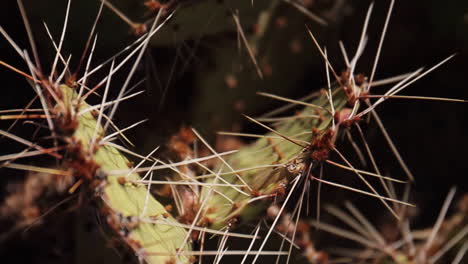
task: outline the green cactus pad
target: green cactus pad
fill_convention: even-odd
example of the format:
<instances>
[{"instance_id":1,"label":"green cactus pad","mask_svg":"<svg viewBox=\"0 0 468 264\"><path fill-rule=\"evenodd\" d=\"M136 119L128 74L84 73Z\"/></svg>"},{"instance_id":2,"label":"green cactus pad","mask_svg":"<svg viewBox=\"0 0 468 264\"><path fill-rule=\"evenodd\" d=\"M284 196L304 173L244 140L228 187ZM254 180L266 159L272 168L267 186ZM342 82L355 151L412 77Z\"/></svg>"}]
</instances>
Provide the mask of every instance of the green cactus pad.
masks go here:
<instances>
[{"instance_id":1,"label":"green cactus pad","mask_svg":"<svg viewBox=\"0 0 468 264\"><path fill-rule=\"evenodd\" d=\"M183 244L187 233L184 229L177 225L177 221L170 215L162 204L149 194L146 185L130 183L130 181L141 179L136 173L118 175L110 173L111 171L124 170L130 171L129 160L113 146L103 145L97 147L94 153L88 156L99 167L98 173L105 175L105 184L102 191L103 205L106 209L107 219L112 228L117 231L138 256L148 263L189 263L191 258L186 253L176 257L179 247L184 246L182 251L190 251L191 247L188 243ZM89 110L78 117L78 125L73 134L73 140L80 143L83 156L87 155L97 124L96 119ZM75 91L67 86L61 85L61 90L64 96L64 102L72 104L77 101L77 95ZM77 110L82 111L91 106L82 101ZM152 224L150 220L162 220L168 224ZM98 138L103 134L102 127L98 126ZM124 184L120 179L125 179Z\"/></svg>"}]
</instances>

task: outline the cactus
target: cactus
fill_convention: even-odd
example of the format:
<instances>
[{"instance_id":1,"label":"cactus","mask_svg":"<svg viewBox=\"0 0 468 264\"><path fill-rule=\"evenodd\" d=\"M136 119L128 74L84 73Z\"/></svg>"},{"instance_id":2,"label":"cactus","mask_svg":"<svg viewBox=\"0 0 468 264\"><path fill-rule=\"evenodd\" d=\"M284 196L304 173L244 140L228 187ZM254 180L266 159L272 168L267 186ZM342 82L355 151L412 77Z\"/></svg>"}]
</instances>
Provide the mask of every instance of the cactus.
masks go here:
<instances>
[{"instance_id":1,"label":"cactus","mask_svg":"<svg viewBox=\"0 0 468 264\"><path fill-rule=\"evenodd\" d=\"M397 200L385 181L402 182L391 178L381 176L378 167L374 164L375 173L358 170L336 149L336 141L348 128L356 126L360 130L359 124L370 112L379 123L379 117L373 112L376 107L388 98L399 97L394 95L413 82L436 68L452 57L448 58L425 72L419 70L401 77L397 78L398 84L394 85L390 90L373 103L369 99L374 97L370 92L373 82L375 67L369 79L363 75L353 73L361 52L363 37L355 57L348 64L348 69L339 77L328 60L325 52L316 44L326 61L327 73L329 67L337 81L333 88L329 85L329 89L323 91L312 102L297 101L268 94L263 95L305 106L303 110L299 111L296 115L285 118L269 118L264 120L277 122L271 129L252 118L246 118L272 131L264 135L257 135L260 139L245 147L241 147L238 152L219 163L218 167L211 172L211 178L206 183L214 184L223 181L234 185L221 187L211 186L202 188L200 197L203 217L197 224L216 229L231 228L239 222L250 222L260 217L268 205L277 198L288 192L293 192L299 179L309 177L314 180L373 196L379 198L396 218L401 218L394 209L398 204L411 205L406 202ZM367 192L320 179L310 174L315 167L325 162L354 172L371 191ZM382 185L389 197L385 197L377 193L376 189L362 176L369 175L380 178ZM346 165L339 164L329 159L329 152L336 152ZM295 182L289 190L285 189L294 178ZM279 216L284 208L284 204L273 224L277 223ZM404 170L408 171L404 163L400 161ZM367 23L372 6L371 5L366 22ZM412 181L412 175L408 172L408 176ZM233 186L243 186L240 190ZM262 251L265 242L259 247ZM287 194L286 203L291 194ZM271 228L265 239L271 234ZM399 157L398 152L394 149L395 154ZM387 201L394 203L391 207ZM316 41L311 32L312 39ZM463 100L453 100L463 102Z\"/></svg>"},{"instance_id":2,"label":"cactus","mask_svg":"<svg viewBox=\"0 0 468 264\"><path fill-rule=\"evenodd\" d=\"M185 263L191 262L190 256L186 254L175 256L186 232L158 201L149 192L145 185L134 183L141 178L132 171L129 160L115 147L95 140L104 137L103 129L94 116L90 106L80 99L77 92L68 86L63 84L58 86L54 93L61 98L60 102L48 111L54 115L53 121L57 126L56 130L65 143L67 158L62 160L59 169L70 171L77 181L70 189L71 193L84 182L89 183L90 193L102 198L100 205L110 227L134 250L138 257L145 260L149 263L171 263L176 260ZM116 170L130 171L122 174L110 174ZM190 245L186 244L182 250L190 252ZM158 224L153 223L159 220Z\"/></svg>"},{"instance_id":3,"label":"cactus","mask_svg":"<svg viewBox=\"0 0 468 264\"><path fill-rule=\"evenodd\" d=\"M297 1L255 1L254 8L249 1L225 1L224 5L209 1L146 1L146 7L158 17L142 24L130 22L133 32L144 35L136 43L140 52L116 101L107 101L115 64L102 82L86 91L88 74L103 67L106 62L89 72L88 65L82 78L77 78L78 70L74 73L63 56L62 41L54 46L57 53L50 74L43 73L32 38L34 64L25 52L13 45L30 70L30 75L23 73L29 80L38 96L42 108L39 114L29 114L27 108L20 114L0 118L44 119L51 139L44 148L43 141L31 142L0 129L0 135L27 145L29 149L18 154L1 156L5 168L29 170L63 179L63 185L55 191L62 196L65 189L74 194L79 190L81 196L99 198L97 205L115 235L142 261L149 263L193 263L196 255L216 255L215 263L227 255L249 255L256 254L253 264L261 254L286 255L283 251L268 251L263 250L273 231L279 232L312 263L327 264L330 252L316 250L317 241L311 241L307 221L300 219L305 194L311 180L377 197L394 217L387 222L396 221L401 227L408 223L407 215L402 214L402 209L412 205L406 199L398 200L392 182L406 182L382 175L365 140L363 144L375 172L361 170L352 165L338 149L341 137L349 135L349 129L355 129L363 137L361 125L366 118L373 118L383 128L375 110L381 103L392 98L415 98L397 94L406 87L447 61L450 57L425 72L421 69L385 82L399 82L382 95L372 94L371 89L378 83L374 79L381 48L379 44L374 67L368 77L357 73L356 65L364 49L366 29L362 34L356 54L350 62L346 57L347 69L339 75L310 31L311 36L325 62L328 87L298 101L264 92L268 86L295 87L314 57L310 48L305 51L278 40L287 36L303 46L308 32L302 27L307 18L295 16L297 10L285 7L291 4L296 7ZM159 46L173 44L174 28L179 27L176 43L203 37L198 24L207 10L229 10L228 16L223 15L205 31L211 39L223 38L229 44L211 51L206 57L216 62L217 70L201 67L196 68L197 76L192 84L200 93L198 99L193 99L193 122L201 131L236 126L239 111L258 112L244 105L258 104L253 95L255 88L261 89L260 95L291 103L286 108L298 110L290 116L276 116L281 110L257 119L245 116L250 121L268 130L264 135L253 135L257 140L247 145L237 146L234 152L217 153L201 135L210 135L184 129L168 143L182 161L155 166L163 160L152 157L154 150L135 167L123 154L129 150L111 142L122 130L109 134L114 115L147 45ZM371 258L377 263L403 263L436 261L444 250L444 244L456 244L461 249L453 259L460 259L466 249L466 210L462 210L447 221L442 221L453 195L452 191L426 245L418 249L417 256L402 249L392 250L393 244L382 239L356 208L347 205L354 217L363 223L350 225L374 236L371 242L325 224L314 224L330 232L356 240L373 253L385 255ZM337 183L334 179L317 177L317 169L325 164L352 171L369 189L363 190ZM257 224L264 218L273 222L257 251L251 251L260 229L253 235L232 232L239 224ZM16 159L42 154L53 157L54 165L33 166L16 163ZM226 241L230 236L253 239L248 251L226 250ZM23 205L37 217L39 209L31 201L46 189L41 186L33 198L29 197ZM221 239L216 251L204 243L207 232ZM206 114L216 108L219 115L225 117L225 124L214 124ZM386 195L381 195L363 175L377 177ZM170 169L180 175L163 181L164 172L153 178L153 173L161 169ZM233 60L238 51L234 40L236 31L246 56ZM105 87L98 105L91 106L89 96ZM151 184L165 184L159 195L152 196ZM134 3L124 1L117 7L130 6L124 13L132 16ZM391 142L391 147L411 181L411 175ZM293 213L284 213L293 199L299 199ZM226 101L215 100L224 96L237 107L225 107ZM329 211L347 220L343 212L329 207ZM190 145L202 141L202 148L190 149ZM140 168L145 161L154 162L152 167ZM156 37L150 37L156 26L161 29ZM384 28L385 32L393 5L393 0ZM0 212L11 210L11 206L2 206ZM171 215L173 204L180 214ZM160 197L167 189L172 196ZM1 33L12 43L10 38L2 28ZM252 136L252 134L224 133L233 135ZM336 153L342 162L332 161ZM19 194L13 194L10 200L18 200ZM297 69L290 67L290 61L295 61ZM369 24L370 7L364 28ZM53 185L48 178L42 185ZM138 175L141 171L148 172L143 178ZM216 157L218 162L204 163ZM330 71L336 81L331 84ZM257 31L248 32L255 24ZM204 157L197 157L204 150ZM205 155L208 150L214 155ZM109 107L108 114L103 113Z\"/></svg>"},{"instance_id":4,"label":"cactus","mask_svg":"<svg viewBox=\"0 0 468 264\"><path fill-rule=\"evenodd\" d=\"M109 173L116 170L132 171L129 160L117 149L110 145L94 144L95 149L91 149L96 133L100 139L105 136L102 127L97 123L96 119L88 109L92 107L83 102L76 106L71 102L79 102L78 94L71 88L65 85L60 85L59 90L63 96L64 109L54 111L59 116L69 116L68 110L75 109L80 113L76 121L70 120L78 123L70 139L70 154L76 157L71 159L68 166L75 169L77 174L82 176L95 175L94 178L100 178L97 191L103 200L103 207L109 224L136 253L140 254L139 258L144 259L149 263L171 263L176 260L185 263L189 263L190 255L181 255L176 259L177 247L182 244L182 240L186 233L184 229L177 225L177 221L168 213L164 206L160 203L149 193L145 185L132 183L140 179L137 173L111 174ZM190 251L190 245L186 244L184 251ZM161 220L159 224L151 224L156 220ZM69 124L62 124L66 127Z\"/></svg>"},{"instance_id":5,"label":"cactus","mask_svg":"<svg viewBox=\"0 0 468 264\"><path fill-rule=\"evenodd\" d=\"M411 209L402 207L400 213L402 217L401 221L397 223L387 220L385 233L377 230L354 205L348 202L346 206L350 213L345 212L333 206L326 206L328 212L347 224L349 228L345 229L324 223L313 222L312 225L341 237L352 240L365 248L358 250L344 249L339 252L345 256L352 258L354 262L367 261L382 264L438 263L448 263L449 259L461 261L468 244L468 221L466 211L466 193L458 204L458 210L450 217L446 219L446 215L455 193L455 188L452 188L447 197L436 221L433 226L424 230L411 230Z\"/></svg>"},{"instance_id":6,"label":"cactus","mask_svg":"<svg viewBox=\"0 0 468 264\"><path fill-rule=\"evenodd\" d=\"M328 129L331 127L333 117L326 92L310 103L310 107L306 107L294 116L273 128L276 132L269 132L252 144L243 148L225 161L233 168L226 167L223 163L222 176L225 181L235 184L245 184L244 190L249 192L249 197L230 187L219 187L219 192L224 195L212 194L212 198L208 199L206 207L206 212L205 216L213 228L219 228L238 218L247 221L258 218L267 206L262 200L252 203L251 200L256 197L267 196L266 200L272 201L279 194L285 192L289 182L297 175L303 173L311 159L313 163L317 162L309 155L315 155L303 147L313 141L320 142L323 138L323 142L331 140L325 144L332 144L337 135L331 135ZM335 88L332 92L334 96L334 108L338 113L345 108L347 100L341 88ZM246 168L254 168L245 172L229 173L231 170L238 171ZM226 196L233 201L233 205L227 202ZM208 195L205 189L201 197ZM260 168L265 165L270 167Z\"/></svg>"},{"instance_id":7,"label":"cactus","mask_svg":"<svg viewBox=\"0 0 468 264\"><path fill-rule=\"evenodd\" d=\"M136 182L141 179L134 171L130 162L115 145L105 140L107 124L102 126L101 120L106 117L103 112L107 94L114 68L112 63L111 71L107 77L106 89L103 96L102 104L97 107L90 106L85 101L91 92L83 93L85 82L77 83L75 74L69 74L64 83L61 82L65 73L69 72L68 63L64 62L63 75L54 76L58 70L58 53L52 67L52 74L48 76L42 72L38 59L34 65L24 53L17 51L31 68L31 76L25 75L33 81L33 86L41 102L50 131L55 139L54 145L63 145L59 149L65 149L63 154L54 149L51 155L57 157L58 169L50 169L31 166L14 166L9 161L2 166L13 168L28 169L48 172L54 174L72 175L76 181L69 189L69 193L74 193L81 185L85 188L84 192L102 198L100 206L108 224L135 253L140 260L144 260L148 263L189 263L193 261L190 256L191 244L182 244L182 240L186 233L185 229L171 216L164 206L153 197L146 185ZM7 132L1 131L2 135L16 139ZM43 152L48 153L42 147L35 147ZM120 170L125 172L113 174L111 172ZM102 85L98 85L93 90L98 89ZM21 154L12 158L17 159Z\"/></svg>"}]
</instances>

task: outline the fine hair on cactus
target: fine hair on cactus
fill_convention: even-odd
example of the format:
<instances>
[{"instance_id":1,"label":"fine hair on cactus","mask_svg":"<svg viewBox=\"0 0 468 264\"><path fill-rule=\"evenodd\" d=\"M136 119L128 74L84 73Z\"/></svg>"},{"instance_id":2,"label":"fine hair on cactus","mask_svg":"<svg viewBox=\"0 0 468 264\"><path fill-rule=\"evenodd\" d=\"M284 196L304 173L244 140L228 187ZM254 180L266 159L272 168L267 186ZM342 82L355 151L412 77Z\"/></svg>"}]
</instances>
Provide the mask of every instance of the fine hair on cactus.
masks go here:
<instances>
[{"instance_id":1,"label":"fine hair on cactus","mask_svg":"<svg viewBox=\"0 0 468 264\"><path fill-rule=\"evenodd\" d=\"M212 1L208 0L128 1L61 1L60 19L33 1L17 0L17 9L26 33L12 31L0 24L0 33L14 59L0 57L1 68L9 75L20 77L9 89L18 99L5 101L0 109L0 142L5 150L0 155L1 190L0 195L0 222L8 227L0 229L0 242L6 246L21 243L39 245L38 262L54 263L49 255L58 255L56 262L99 263L305 263L320 264L343 263L415 264L436 263L465 263L468 246L468 200L465 187L447 180L447 185L434 186L440 197L429 199L420 186L429 181L405 157L412 156L393 134L413 133L385 111L421 102L442 109L455 106L466 111L466 93L456 97L449 93L415 95L408 89L427 79L457 59L456 54L448 53L426 59L430 66L417 68L411 60L405 61L406 68L388 73L386 50L393 53L395 33L390 30L399 1L392 0L365 5L339 0L260 0ZM336 39L338 32L352 29L349 20L360 22L359 30L352 31L350 43ZM445 157L435 157L422 165L433 166ZM450 142L449 138L432 136L432 142ZM428 129L437 129L435 124L425 124ZM418 145L418 138L414 137L408 141ZM45 257L41 255L53 238ZM436 182L446 182L442 174ZM27 97L25 106L20 98Z\"/></svg>"}]
</instances>

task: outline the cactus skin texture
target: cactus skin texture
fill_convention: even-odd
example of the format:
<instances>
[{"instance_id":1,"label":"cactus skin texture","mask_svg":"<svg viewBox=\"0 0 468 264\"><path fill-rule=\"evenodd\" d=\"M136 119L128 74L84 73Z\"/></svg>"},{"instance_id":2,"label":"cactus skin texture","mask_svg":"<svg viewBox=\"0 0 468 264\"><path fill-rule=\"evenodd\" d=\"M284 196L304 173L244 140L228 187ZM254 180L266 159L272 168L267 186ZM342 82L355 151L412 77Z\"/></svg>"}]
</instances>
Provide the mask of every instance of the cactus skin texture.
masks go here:
<instances>
[{"instance_id":1,"label":"cactus skin texture","mask_svg":"<svg viewBox=\"0 0 468 264\"><path fill-rule=\"evenodd\" d=\"M97 182L96 193L101 196L104 202L102 204L103 210L109 224L135 252L140 259L144 259L148 263L190 263L190 256L182 254L176 258L177 247L181 246L186 233L185 229L174 226L178 223L167 211L150 193L147 198L147 187L130 183L130 181L141 179L137 173L117 175L108 173L117 170L131 170L128 159L113 146L105 145L98 146L88 155L97 122L90 110L77 118L77 125L69 142L71 147L81 162L74 158L69 165L74 168L79 175L87 177L94 169L93 181ZM66 108L71 109L76 101L77 94L73 89L61 84L60 89L64 98L65 110L66 115ZM91 106L82 101L77 110L82 111ZM156 220L162 220L169 225L149 223L147 219ZM102 126L98 125L98 138L103 136ZM190 251L190 245L186 244L183 250ZM79 146L78 152L73 146ZM58 112L62 111L57 107Z\"/></svg>"},{"instance_id":2,"label":"cactus skin texture","mask_svg":"<svg viewBox=\"0 0 468 264\"><path fill-rule=\"evenodd\" d=\"M211 192L212 197L208 201L205 208L206 212L205 219L211 228L218 229L239 221L248 222L259 217L277 196L282 196L289 181L294 177L304 172L308 164L313 164L320 161L313 157L321 150L301 146L285 139L272 132L270 132L252 144L242 148L232 156L226 159L233 169L251 168L263 165L273 165L277 164L280 166L273 168L263 168L237 173L252 188L249 197L229 187L219 187L218 191L233 200L235 204L230 204L227 199L216 192ZM327 142L332 145L336 137L331 132L332 117L328 98L324 91L311 103L321 108L306 107L297 114L304 117L287 120L272 128L278 132L297 141L304 145L311 141L311 146L315 145L314 142ZM332 90L334 108L337 113L346 108L347 98L340 86ZM232 174L221 175L225 180L233 184L243 184L233 172ZM269 197L250 203L251 198L266 195ZM208 189L203 189L202 198L209 194ZM228 168L222 168L222 172L229 172Z\"/></svg>"}]
</instances>

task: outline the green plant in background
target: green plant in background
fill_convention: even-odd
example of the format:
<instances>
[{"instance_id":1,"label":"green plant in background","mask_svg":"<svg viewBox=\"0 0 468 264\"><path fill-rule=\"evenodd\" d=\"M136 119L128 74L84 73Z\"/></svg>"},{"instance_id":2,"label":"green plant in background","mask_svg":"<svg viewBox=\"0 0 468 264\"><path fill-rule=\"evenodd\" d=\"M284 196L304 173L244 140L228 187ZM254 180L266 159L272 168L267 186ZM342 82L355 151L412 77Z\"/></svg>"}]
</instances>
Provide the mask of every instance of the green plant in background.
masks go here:
<instances>
[{"instance_id":1,"label":"green plant in background","mask_svg":"<svg viewBox=\"0 0 468 264\"><path fill-rule=\"evenodd\" d=\"M411 210L401 207L399 211L402 221L396 222L387 219L385 232L380 232L354 205L348 202L345 205L349 213L333 206L325 206L328 212L348 225L346 229L323 223L316 222L310 223L321 229L341 237L357 242L364 249L342 249L336 252L342 256L349 257L353 262L372 261L372 263L391 264L432 263L448 263L448 259L452 259L452 263L463 263L463 257L468 247L467 199L466 195L459 201L456 212L449 218L445 217L455 194L455 188L452 188L447 197L433 226L424 230L411 230ZM453 251L457 253L449 254L448 253Z\"/></svg>"},{"instance_id":2,"label":"green plant in background","mask_svg":"<svg viewBox=\"0 0 468 264\"><path fill-rule=\"evenodd\" d=\"M208 9L231 11L207 31L212 35L238 32L238 45L246 49L247 58L231 64L231 60L238 51L234 42L213 51L211 55L219 67L214 71L200 71L195 86L204 87L199 104L201 116L206 117L207 109L222 109L219 98L225 91L218 87L232 86L234 97L254 101L247 91L260 84L268 87L272 82L289 90L300 77L300 71L285 66L296 46L283 53L284 43L279 44L279 31L287 24L286 37L308 31L302 26L304 18L292 18L292 9L283 10L280 1L258 1L253 9L248 1L228 1L223 5L208 1L193 1L179 7L177 1L162 3L147 0L146 6L158 15L144 24L130 23L134 32L143 35L125 50L130 54L119 62L121 53L91 70L92 55L96 44L94 26L87 45L91 50L82 78L73 75L62 48L67 22L59 42L54 44L56 55L49 74L43 73L31 34L34 62L19 48L5 31L0 31L28 66L30 73L28 77L42 108L38 117L46 120L46 130L52 137L51 148L43 147L2 130L1 135L27 145L28 149L5 160L3 167L29 170L70 177L67 188L71 194L78 190L102 198L98 205L108 224L140 260L149 263L195 263L195 256L215 255L215 263L229 255L244 255L243 263L252 254L254 264L261 255L290 255L294 246L301 249L310 263L328 264L327 252L315 252L313 244L306 238L310 232L302 227L296 234L305 196L312 180L377 198L395 218L391 219L404 227L408 225L407 216L401 212L411 204L405 199L399 201L393 182L404 183L405 181L383 176L365 139L360 125L367 119L375 120L409 179L414 180L393 144L375 111L380 104L391 98L434 99L399 95L401 91L450 59L446 59L428 70L419 69L410 73L380 81L374 81L381 50L394 2L390 6L372 70L368 77L355 72L366 43L367 28L372 10L371 4L356 53L350 61L342 44L347 70L339 75L327 56L327 52L320 47L311 31L309 33L325 62L328 87L297 101L263 92L259 94L290 104L260 118L245 117L270 132L263 134L223 133L258 138L255 142L230 151L218 153L196 130L181 132L178 139L170 144L182 161L168 163L153 157L158 147L146 156L136 154L112 141L137 124L124 129L117 128L112 121L119 103L138 94L128 95L127 89L147 46L172 43L170 25L180 25L178 41L199 37L195 20ZM354 207L348 205L352 214L362 223L347 222L367 239L372 238L369 242L326 224L316 223L318 227L356 241L386 257L372 255L369 259L383 263L408 263L415 256L413 251L389 250L393 245L386 242ZM452 191L425 247L415 259L418 264L432 258L435 263L441 251L428 250L436 236L450 245L458 244L466 238L466 210L461 210L452 226L441 234L437 234L453 195ZM373 171L358 169L339 149L340 138L349 136L352 128L360 135L366 156L357 148L358 155L371 161ZM335 179L322 179L322 167L327 164L350 171L368 188L363 190L337 183ZM134 55L136 59L115 100L108 100L112 77ZM16 159L47 153L56 159L56 165L49 168L15 163ZM266 213L272 222L265 235L259 233L259 226L253 234L234 233L239 224L260 224ZM283 250L271 251L263 250L275 229L290 244L289 253ZM252 240L248 250L228 250L227 241L231 236ZM87 87L89 77L110 64L110 70L104 79L95 86ZM151 185L168 185L170 189L169 202L151 193ZM204 240L212 234L221 240L216 249L205 248ZM299 191L299 199L292 214L286 215L286 206ZM375 86L393 84L384 94L375 95L370 92ZM329 207L328 211L346 222L351 219L341 211ZM126 152L143 160L134 166L121 152ZM303 70L309 58L302 52L296 66ZM86 103L94 93L99 93L99 103L93 106ZM160 170L173 170L170 180L156 173ZM199 158L199 151L191 146L200 143L202 149L210 153ZM29 105L16 117L29 119ZM462 258L467 247L464 243L454 261ZM257 32L246 34L245 28L257 24ZM366 176L378 178L380 186L376 187ZM312 16L294 1L285 1ZM171 207L175 203L178 215L171 215ZM107 2L101 2L112 9L119 14L116 8ZM289 79L282 76L293 72L298 73ZM283 116L298 107L302 108L291 115ZM261 238L261 245L255 250L254 243ZM441 100L465 102L461 100L435 98ZM339 157L339 162L332 160L332 154ZM403 230L402 236L409 236L408 230ZM151 163L151 167L142 167L145 162ZM220 110L221 116L236 115L228 114ZM380 194L377 189L384 189L385 195ZM234 69L242 65L240 72Z\"/></svg>"},{"instance_id":3,"label":"green plant in background","mask_svg":"<svg viewBox=\"0 0 468 264\"><path fill-rule=\"evenodd\" d=\"M162 8L168 13L173 10L177 10L174 17L150 43L154 47L169 45L178 45L177 52L183 61L176 60L171 67L169 80L189 71L195 72L194 80L191 84L193 90L198 91L191 100L192 112L190 120L206 134L216 130L232 129L238 127L241 120L240 115L244 110L263 111L268 106L255 100L255 91L274 91L280 93L289 91L291 87L297 85L307 75L306 68L320 61L313 49L307 48L308 36L303 25L312 23L315 31L326 32L328 23L333 29L339 25L349 9L344 1L323 1L298 3L294 1L268 0L260 0L256 2L228 0L221 3L217 1L170 1L165 4L159 1L146 1L145 5L154 12ZM130 3L105 3L109 8L132 28L141 28L142 23L128 22L142 17L142 13L148 13L141 10L137 11L129 8ZM199 63L198 53L208 58ZM209 100L213 97L223 97L227 100ZM177 65L181 71L173 72ZM161 103L165 98L165 93L162 94ZM149 22L143 22L145 29ZM206 14L206 10L210 10L208 18ZM289 67L292 63L296 67Z\"/></svg>"}]
</instances>

